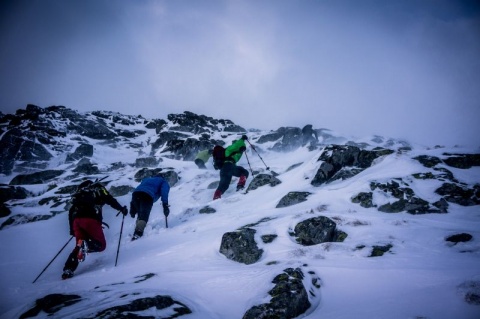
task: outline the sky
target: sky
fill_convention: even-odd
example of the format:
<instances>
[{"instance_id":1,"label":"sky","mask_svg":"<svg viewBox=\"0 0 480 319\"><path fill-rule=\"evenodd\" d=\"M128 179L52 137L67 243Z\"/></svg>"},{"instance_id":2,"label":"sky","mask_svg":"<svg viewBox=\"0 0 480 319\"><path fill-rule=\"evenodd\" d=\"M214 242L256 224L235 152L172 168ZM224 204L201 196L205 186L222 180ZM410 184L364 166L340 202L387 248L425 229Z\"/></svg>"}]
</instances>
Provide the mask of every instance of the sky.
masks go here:
<instances>
[{"instance_id":1,"label":"sky","mask_svg":"<svg viewBox=\"0 0 480 319\"><path fill-rule=\"evenodd\" d=\"M480 319L480 305L465 303L466 293L480 295L480 212L478 205L466 207L450 203L447 214L380 213L376 208L365 208L351 202L352 195L370 191L370 182L406 182L416 195L432 203L441 197L433 192L445 182L435 179L412 179L411 174L421 172L436 173L411 158L421 155L443 157L444 149L414 149L410 152L399 152L377 159L373 166L353 177L317 187L310 184L321 163L317 159L323 150L308 151L307 147L301 147L292 152L279 154L266 148L261 156L282 183L272 187L265 185L244 194L235 191L236 178L220 200L211 201L214 190L207 186L217 181L219 174L208 161L206 170L198 169L192 161L173 160L159 150L155 153L162 158L161 167L173 168L180 176L179 182L171 187L169 195L170 212L167 229L160 201L155 202L143 238L131 242L135 219L128 216L123 220L106 204L103 211L107 249L100 253L90 253L78 267L73 278L64 281L60 278L63 266L74 245L74 241L69 242L68 213L47 198L56 197L58 189L79 183L72 177L72 164L55 161L57 169L66 170L57 180L35 185L22 185L35 195L11 203L12 215L23 214L30 216L58 214L49 219L0 229L0 319L18 318L34 306L36 300L50 294L73 294L82 296L82 301L70 305L50 316L42 312L34 318L94 318L93 314L109 307L126 304L136 299L162 295L168 295L190 308L193 314L179 318L192 319L212 319L241 318L250 307L269 301L273 278L288 268L300 268L305 276L303 282L312 305L302 319L375 318L404 319L422 318L443 319ZM112 145L86 138L94 147L95 151L91 159L104 172L115 163L133 163L138 156L131 145L150 145L155 138L155 129L144 134ZM223 234L234 231L247 225L256 229L255 241L263 253L258 262L247 265L227 259L219 250ZM349 234L344 242L324 243L311 246L300 246L291 234L299 222L320 215L335 221L337 229ZM107 189L116 186L137 186L134 177L139 169L129 164L118 170L108 170ZM470 188L479 182L480 170L479 166L468 169L447 168L459 182ZM275 208L281 198L292 191L305 191L311 193L304 202L282 208ZM248 148L248 158L254 170L268 173L259 157ZM449 236L462 233L472 234L473 240L456 244L444 241ZM392 245L391 251L380 257L369 258L373 246ZM381 204L398 200L379 190L373 197L374 203ZM159 318L171 317L153 308L134 314ZM146 130L144 125L125 126L117 123L115 127L127 130ZM132 194L115 197L121 205L128 205ZM261 235L278 235L272 243L264 244ZM207 206L215 209L216 213L200 214L199 210ZM0 176L0 183L8 184L12 176ZM249 168L244 155L237 164ZM66 139L73 144L81 142L69 135ZM151 279L140 281L147 274L155 274ZM115 267L116 253L119 246L118 263ZM38 205L40 199L51 204ZM54 259L65 243L67 247ZM313 287L313 278L321 287ZM214 132L215 138L220 138L220 133Z\"/></svg>"},{"instance_id":2,"label":"sky","mask_svg":"<svg viewBox=\"0 0 480 319\"><path fill-rule=\"evenodd\" d=\"M110 1L106 0L64 1L42 0L7 0L0 3L0 111L11 114L30 103L43 107L60 104L81 111L108 110L151 118L165 118L168 114L189 111L217 118L227 118L246 128L276 129L282 126L301 126L308 124L353 136L382 135L428 145L480 145L480 2L473 0L338 1L328 0L239 1L229 0L170 1L140 0Z\"/></svg>"}]
</instances>

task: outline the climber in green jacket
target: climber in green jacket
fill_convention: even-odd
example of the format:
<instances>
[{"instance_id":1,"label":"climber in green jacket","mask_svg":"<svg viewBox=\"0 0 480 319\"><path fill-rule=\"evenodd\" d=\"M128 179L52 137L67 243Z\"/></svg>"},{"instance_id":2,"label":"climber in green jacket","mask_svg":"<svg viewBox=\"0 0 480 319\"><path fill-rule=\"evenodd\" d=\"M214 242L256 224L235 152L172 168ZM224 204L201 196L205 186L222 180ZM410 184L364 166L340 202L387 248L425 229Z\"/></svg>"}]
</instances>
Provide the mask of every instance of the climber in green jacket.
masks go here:
<instances>
[{"instance_id":1,"label":"climber in green jacket","mask_svg":"<svg viewBox=\"0 0 480 319\"><path fill-rule=\"evenodd\" d=\"M236 165L242 156L246 148L245 140L248 139L246 135L242 135L241 139L233 141L233 143L225 149L225 160L223 165L220 171L220 181L218 187L215 192L213 199L215 200L221 198L221 196L228 188L230 183L233 176L240 178L237 184L237 191L243 189L245 186L246 181L250 173L244 168Z\"/></svg>"},{"instance_id":2,"label":"climber in green jacket","mask_svg":"<svg viewBox=\"0 0 480 319\"><path fill-rule=\"evenodd\" d=\"M212 154L213 150L212 149L208 149L206 150L200 151L197 155L194 161L198 168L202 169L206 169L205 163L208 161Z\"/></svg>"}]
</instances>

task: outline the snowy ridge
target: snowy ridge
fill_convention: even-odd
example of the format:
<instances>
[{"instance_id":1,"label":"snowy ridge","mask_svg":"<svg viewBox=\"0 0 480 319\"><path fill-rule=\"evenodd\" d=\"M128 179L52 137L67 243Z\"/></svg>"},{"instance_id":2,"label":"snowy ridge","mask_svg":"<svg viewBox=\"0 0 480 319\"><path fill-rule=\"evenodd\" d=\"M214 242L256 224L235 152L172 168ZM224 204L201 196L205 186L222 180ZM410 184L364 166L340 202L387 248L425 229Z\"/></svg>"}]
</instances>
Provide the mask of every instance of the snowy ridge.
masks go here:
<instances>
[{"instance_id":1,"label":"snowy ridge","mask_svg":"<svg viewBox=\"0 0 480 319\"><path fill-rule=\"evenodd\" d=\"M106 118L105 124L118 130L145 131L127 139L117 138L114 148L109 142L82 136L81 141L94 145L94 153L90 161L98 165L100 177L107 175L107 188L126 185L136 187L134 176L140 169L131 164L112 171L113 163L132 164L139 157L152 155L163 160L156 167L173 169L181 178L170 192L171 211L166 229L161 204L155 203L144 236L138 241L130 241L135 221L129 216L125 217L118 266L114 267L121 222L112 208L104 206L104 220L111 227L104 230L108 248L102 253L89 254L71 279L62 281L60 277L65 259L73 247L72 242L50 266L35 284L31 283L69 238L67 214L59 207L38 204L39 200L53 196L52 184L58 187L77 184L79 178L69 179L76 163L66 163L60 151L48 167L66 171L54 181L37 185L22 185L35 196L11 202L12 214L57 214L47 220L6 227L0 230L0 271L2 291L0 295L0 318L18 318L36 305L34 301L52 293L79 296L80 300L49 315L43 310L31 318L92 318L105 309L123 305L140 297L171 296L176 304L162 309L151 308L133 313L140 317L213 319L240 318L252 307L269 301L273 278L288 268L300 268L311 306L300 318L312 319L321 318L480 318L480 304L466 302L467 294L480 295L480 212L477 205L465 206L450 203L447 214L382 213L374 207L366 208L352 202L353 195L370 191L370 183L403 178L418 196L430 202L438 201L441 196L434 191L443 184L439 179L420 180L412 178L412 174L428 171L415 157L421 155L444 157L444 153L475 153L475 150L412 147L405 151L405 143L377 137L383 147L389 145L395 153L375 159L372 166L350 178L315 187L310 183L322 162L317 160L330 141L350 140L339 136L323 138L320 146L312 150L305 146L290 152L270 151L274 143L256 144L256 140L267 132L251 131L247 134L268 166L269 171L251 147L246 150L254 174L276 172L281 183L274 187L266 185L245 194L235 190L236 177L221 200L212 201L214 190L207 187L220 178L209 161L207 170L199 170L191 160L179 160L163 146L152 152L152 146L158 135L155 129L145 129L145 121L134 118L125 126ZM256 230L255 241L264 252L257 263L246 265L227 259L219 250L223 234L247 226ZM311 246L301 246L291 234L299 222L317 216L326 216L335 222L338 229L348 234L344 242L328 242ZM465 169L447 167L458 181L470 187L480 183L480 166ZM310 192L307 200L292 206L276 208L281 198L290 192ZM211 131L211 139L224 140L227 145L238 136L238 132ZM446 237L462 233L472 234L473 240L454 244L446 241ZM72 151L80 144L73 134L59 139ZM391 245L391 249L381 257L369 257L373 247ZM374 202L381 205L392 200L387 194L374 192ZM122 205L129 205L131 193L116 197ZM278 235L271 243L263 243L261 235ZM8 184L14 175L1 175L0 182ZM371 138L356 143L370 142L369 150L378 146ZM201 214L200 210L208 205L215 213ZM238 164L250 170L245 155ZM179 315L177 311L184 306L192 312ZM200 134L182 132L198 139ZM174 127L169 120L163 130Z\"/></svg>"}]
</instances>

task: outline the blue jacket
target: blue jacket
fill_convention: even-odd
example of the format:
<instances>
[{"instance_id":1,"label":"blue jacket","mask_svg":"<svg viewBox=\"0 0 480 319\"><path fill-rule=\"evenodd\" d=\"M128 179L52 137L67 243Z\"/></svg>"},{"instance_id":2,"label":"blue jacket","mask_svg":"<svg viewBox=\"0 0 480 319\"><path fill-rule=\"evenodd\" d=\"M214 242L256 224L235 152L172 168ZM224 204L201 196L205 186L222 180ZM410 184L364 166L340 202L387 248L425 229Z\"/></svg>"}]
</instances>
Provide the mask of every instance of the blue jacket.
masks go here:
<instances>
[{"instance_id":1,"label":"blue jacket","mask_svg":"<svg viewBox=\"0 0 480 319\"><path fill-rule=\"evenodd\" d=\"M139 186L138 185L134 192L139 191L146 193L151 196L154 202L161 198L163 204L168 204L168 196L170 188L169 184L164 178L160 177L150 177L142 180Z\"/></svg>"}]
</instances>

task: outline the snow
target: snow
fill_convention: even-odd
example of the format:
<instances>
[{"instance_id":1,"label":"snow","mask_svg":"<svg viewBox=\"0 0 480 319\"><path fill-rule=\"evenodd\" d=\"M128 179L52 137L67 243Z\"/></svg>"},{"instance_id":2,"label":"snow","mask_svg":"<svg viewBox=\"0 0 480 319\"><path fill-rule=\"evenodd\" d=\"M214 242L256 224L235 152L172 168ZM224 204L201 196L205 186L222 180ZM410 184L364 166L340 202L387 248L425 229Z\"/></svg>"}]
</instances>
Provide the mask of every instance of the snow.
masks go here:
<instances>
[{"instance_id":1,"label":"snow","mask_svg":"<svg viewBox=\"0 0 480 319\"><path fill-rule=\"evenodd\" d=\"M31 283L69 239L67 213L61 213L48 220L6 228L0 231L0 318L15 318L33 306L35 300L51 293L78 294L88 299L81 307L73 305L58 312L51 318L79 318L122 303L120 295L136 292L145 295L165 294L186 305L194 312L181 318L201 319L240 318L249 308L269 300L268 292L273 286L272 279L286 268L301 267L304 273L310 271L320 279L321 287L310 299L312 306L301 318L309 319L376 318L453 318L480 319L480 306L467 304L463 298L465 282L480 280L480 211L477 206L467 207L451 204L448 214L411 215L406 213L386 214L351 203L350 198L362 191L368 191L370 182L402 177L427 170L412 158L414 153L439 155L446 150L414 150L409 153L395 153L380 159L371 167L352 178L313 188L310 182L320 164L318 160L321 150L309 152L305 147L291 153L261 152L263 160L282 182L275 187L263 186L246 194L237 193L233 183L221 200L212 201L214 191L206 187L219 178L211 163L207 163L208 170L199 170L194 163L164 158L159 167L173 167L182 178L170 191L171 212L166 229L160 202L155 203L144 236L139 240L131 242L135 220L128 215L124 220L118 264L114 266L122 219L110 206L104 206L104 220L111 228L105 230L107 248L104 252L91 254L79 266L73 278L63 281L60 277L64 263L74 244L70 243L36 282ZM256 241L264 253L260 261L250 266L233 262L218 252L223 234L258 221ZM344 242L328 243L305 247L296 243L289 233L298 222L314 216L325 216L335 220L337 228L349 234ZM115 162L132 163L139 154L127 145L113 149L89 139L96 146L93 161L106 166ZM305 202L285 208L275 208L281 198L291 191L307 191L312 193ZM435 181L411 181L418 196L434 201L433 190L441 184ZM480 181L480 169L476 167L468 170L449 168L458 180L472 185ZM127 166L121 174L109 176L110 186L128 184L134 187L133 175L137 169ZM450 246L445 240L447 236L464 232L472 233L473 241ZM393 244L392 252L379 257L368 258L371 246ZM248 156L252 169L270 173L256 154L249 149ZM172 309L157 310L153 308L141 313L159 318L172 314ZM23 213L48 214L44 206L21 207ZM153 130L131 142L147 145L146 140L155 134ZM270 244L262 243L260 235L277 234L277 238ZM29 187L36 193L46 192L48 184ZM208 205L217 211L212 214L199 214L199 210ZM122 205L129 205L130 195L116 197ZM238 164L251 170L244 156ZM154 274L152 278L136 283L143 275ZM12 177L1 176L0 181L7 184ZM45 318L47 314L41 313L35 318ZM297 167L287 171L290 166L300 163ZM306 276L305 285L312 285Z\"/></svg>"}]
</instances>

